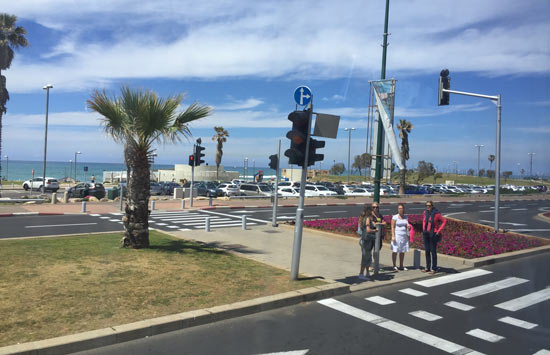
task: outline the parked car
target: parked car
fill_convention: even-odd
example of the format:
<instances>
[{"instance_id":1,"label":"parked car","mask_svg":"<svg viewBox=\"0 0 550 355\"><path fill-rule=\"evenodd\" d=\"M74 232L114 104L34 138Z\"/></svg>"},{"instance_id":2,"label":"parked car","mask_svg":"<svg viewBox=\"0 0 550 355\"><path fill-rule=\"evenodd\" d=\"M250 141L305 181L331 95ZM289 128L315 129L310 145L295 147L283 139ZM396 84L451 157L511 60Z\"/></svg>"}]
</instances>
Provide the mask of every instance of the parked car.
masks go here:
<instances>
[{"instance_id":1,"label":"parked car","mask_svg":"<svg viewBox=\"0 0 550 355\"><path fill-rule=\"evenodd\" d=\"M306 185L305 188L305 195L308 196L333 196L337 195L337 193L333 191L331 191L326 187L322 185Z\"/></svg>"},{"instance_id":2,"label":"parked car","mask_svg":"<svg viewBox=\"0 0 550 355\"><path fill-rule=\"evenodd\" d=\"M33 189L31 190L41 190L43 185L43 179L42 177L38 177L25 181L22 186L25 190ZM57 179L49 177L46 177L45 191L51 191L56 192L59 188L59 184Z\"/></svg>"},{"instance_id":3,"label":"parked car","mask_svg":"<svg viewBox=\"0 0 550 355\"><path fill-rule=\"evenodd\" d=\"M373 192L369 191L365 188L357 188L345 194L348 196L372 196L373 194Z\"/></svg>"},{"instance_id":4,"label":"parked car","mask_svg":"<svg viewBox=\"0 0 550 355\"><path fill-rule=\"evenodd\" d=\"M279 187L278 192L279 195L283 197L298 197L299 195L299 191L291 187L285 186L287 187Z\"/></svg>"},{"instance_id":5,"label":"parked car","mask_svg":"<svg viewBox=\"0 0 550 355\"><path fill-rule=\"evenodd\" d=\"M162 190L162 194L167 195L173 195L174 190L175 188L179 188L183 187L179 184L175 182L166 182L161 184Z\"/></svg>"},{"instance_id":6,"label":"parked car","mask_svg":"<svg viewBox=\"0 0 550 355\"><path fill-rule=\"evenodd\" d=\"M248 184L243 184L239 186L240 192L241 194L247 196L270 196L272 195L272 191L267 185L263 185L247 183Z\"/></svg>"},{"instance_id":7,"label":"parked car","mask_svg":"<svg viewBox=\"0 0 550 355\"><path fill-rule=\"evenodd\" d=\"M157 196L162 194L162 187L159 183L155 182L150 182L150 195L155 195Z\"/></svg>"},{"instance_id":8,"label":"parked car","mask_svg":"<svg viewBox=\"0 0 550 355\"><path fill-rule=\"evenodd\" d=\"M222 191L224 196L240 196L241 194L238 186L234 184L228 183L221 183L216 187Z\"/></svg>"},{"instance_id":9,"label":"parked car","mask_svg":"<svg viewBox=\"0 0 550 355\"><path fill-rule=\"evenodd\" d=\"M93 196L99 199L101 199L105 197L106 192L103 184L99 183L83 182L85 183L80 183L72 187L68 188L67 192L69 197L79 198L83 198L89 196Z\"/></svg>"}]
</instances>

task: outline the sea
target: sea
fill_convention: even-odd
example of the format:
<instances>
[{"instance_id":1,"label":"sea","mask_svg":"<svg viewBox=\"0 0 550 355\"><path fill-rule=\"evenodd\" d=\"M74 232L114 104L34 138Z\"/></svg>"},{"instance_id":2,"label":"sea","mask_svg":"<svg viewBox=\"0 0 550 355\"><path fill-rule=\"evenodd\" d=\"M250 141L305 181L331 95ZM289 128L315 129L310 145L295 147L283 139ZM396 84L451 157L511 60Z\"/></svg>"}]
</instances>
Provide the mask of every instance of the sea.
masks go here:
<instances>
[{"instance_id":1,"label":"sea","mask_svg":"<svg viewBox=\"0 0 550 355\"><path fill-rule=\"evenodd\" d=\"M8 160L2 159L1 164L2 168L1 172L2 176L2 180L21 181L27 180L33 177L41 177L43 173L43 161L32 161ZM77 162L76 171L76 179L82 181L88 181L93 174L97 182L103 180L103 172L108 171L126 171L125 165L120 163ZM60 180L71 177L74 178L75 170L74 164L67 162L48 161L46 165L46 176L56 178ZM248 178L252 178L259 170L263 171L265 177L275 175L275 170L265 167L254 167L249 166L247 173ZM224 166L225 171L237 171L241 176L245 176L243 166L230 166ZM173 170L175 165L163 164L155 164L152 167L153 170Z\"/></svg>"}]
</instances>

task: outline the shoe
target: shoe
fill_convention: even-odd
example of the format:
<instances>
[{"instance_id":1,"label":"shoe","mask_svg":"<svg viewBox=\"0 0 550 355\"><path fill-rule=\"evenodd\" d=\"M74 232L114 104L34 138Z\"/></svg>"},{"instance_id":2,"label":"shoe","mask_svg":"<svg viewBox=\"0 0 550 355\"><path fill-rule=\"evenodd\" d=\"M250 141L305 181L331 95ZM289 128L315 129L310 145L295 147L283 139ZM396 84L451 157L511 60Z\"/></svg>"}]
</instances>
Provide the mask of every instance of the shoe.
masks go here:
<instances>
[{"instance_id":1,"label":"shoe","mask_svg":"<svg viewBox=\"0 0 550 355\"><path fill-rule=\"evenodd\" d=\"M428 269L422 269L421 272L425 273L430 272L432 272Z\"/></svg>"},{"instance_id":2,"label":"shoe","mask_svg":"<svg viewBox=\"0 0 550 355\"><path fill-rule=\"evenodd\" d=\"M437 271L436 270L432 270L428 273L432 275L433 275L437 273Z\"/></svg>"},{"instance_id":3,"label":"shoe","mask_svg":"<svg viewBox=\"0 0 550 355\"><path fill-rule=\"evenodd\" d=\"M393 269L396 273L397 272L400 270L395 266L394 265Z\"/></svg>"},{"instance_id":4,"label":"shoe","mask_svg":"<svg viewBox=\"0 0 550 355\"><path fill-rule=\"evenodd\" d=\"M408 271L408 268L404 267L400 267L399 270L404 271Z\"/></svg>"},{"instance_id":5,"label":"shoe","mask_svg":"<svg viewBox=\"0 0 550 355\"><path fill-rule=\"evenodd\" d=\"M369 280L369 279L368 277L361 274L359 274L358 277L360 280Z\"/></svg>"}]
</instances>

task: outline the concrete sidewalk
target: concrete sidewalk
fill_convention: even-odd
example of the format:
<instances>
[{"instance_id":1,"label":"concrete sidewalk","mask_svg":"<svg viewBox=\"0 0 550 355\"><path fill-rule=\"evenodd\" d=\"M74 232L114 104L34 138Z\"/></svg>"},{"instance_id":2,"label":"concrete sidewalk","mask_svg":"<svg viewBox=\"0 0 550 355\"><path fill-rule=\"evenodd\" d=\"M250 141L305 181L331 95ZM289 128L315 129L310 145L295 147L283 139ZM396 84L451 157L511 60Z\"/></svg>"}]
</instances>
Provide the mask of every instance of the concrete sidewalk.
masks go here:
<instances>
[{"instance_id":1,"label":"concrete sidewalk","mask_svg":"<svg viewBox=\"0 0 550 355\"><path fill-rule=\"evenodd\" d=\"M361 250L357 239L309 229L304 229L303 234L299 272L305 276L322 278L341 282L351 285L351 291L361 289L385 285L392 283L426 277L433 277L423 273L418 269L413 269L413 251L406 253L404 265L410 270L397 272L393 271L389 244L384 244L380 254L380 263L381 269L378 276L369 281L362 281L357 278L360 268ZM276 227L263 225L251 227L246 230L235 228L216 229L209 232L195 230L191 232L178 231L171 234L179 238L189 239L209 244L245 257L283 269L290 271L293 247L294 231L293 226L283 225ZM443 255L438 255L438 263L441 268L441 273L453 273L472 266L464 264L463 259L450 257ZM421 251L421 265L424 265L424 255Z\"/></svg>"}]
</instances>

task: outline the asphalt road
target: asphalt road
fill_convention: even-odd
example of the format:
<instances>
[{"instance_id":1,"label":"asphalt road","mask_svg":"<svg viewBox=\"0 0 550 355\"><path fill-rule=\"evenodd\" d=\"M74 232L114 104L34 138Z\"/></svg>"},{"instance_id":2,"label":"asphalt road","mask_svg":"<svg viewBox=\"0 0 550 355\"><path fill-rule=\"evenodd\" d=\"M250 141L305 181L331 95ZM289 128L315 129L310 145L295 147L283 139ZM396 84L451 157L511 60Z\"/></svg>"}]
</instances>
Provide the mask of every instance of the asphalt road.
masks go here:
<instances>
[{"instance_id":1,"label":"asphalt road","mask_svg":"<svg viewBox=\"0 0 550 355\"><path fill-rule=\"evenodd\" d=\"M550 277L546 271L550 266L550 260L546 254L449 275L463 279L449 280L447 275L427 278L428 282L449 282L431 285L425 282L408 282L358 292L330 299L255 314L79 353L89 355L126 354L130 355L153 354L259 354L277 353L284 354L432 354L450 353L459 354L535 354L542 350L550 351Z\"/></svg>"}]
</instances>

